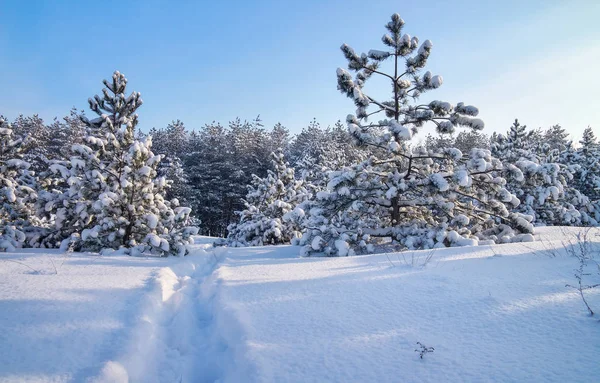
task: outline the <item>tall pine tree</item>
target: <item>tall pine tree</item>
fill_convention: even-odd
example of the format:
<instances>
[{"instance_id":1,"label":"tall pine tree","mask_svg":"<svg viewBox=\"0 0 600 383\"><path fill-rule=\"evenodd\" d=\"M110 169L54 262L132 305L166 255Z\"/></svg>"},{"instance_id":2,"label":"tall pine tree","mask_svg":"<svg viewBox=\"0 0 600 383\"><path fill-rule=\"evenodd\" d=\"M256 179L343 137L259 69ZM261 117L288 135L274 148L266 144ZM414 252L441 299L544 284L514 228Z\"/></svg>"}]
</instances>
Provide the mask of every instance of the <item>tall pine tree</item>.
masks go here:
<instances>
[{"instance_id":1,"label":"tall pine tree","mask_svg":"<svg viewBox=\"0 0 600 383\"><path fill-rule=\"evenodd\" d=\"M439 133L453 133L457 127L465 127L480 131L484 126L483 120L477 118L478 108L460 103L455 105L441 101L419 104L418 100L421 95L442 85L442 77L428 72L422 73L432 50L432 42L427 40L420 44L418 38L402 33L404 21L395 13L386 25L387 33L381 38L387 50L373 50L359 56L349 45L343 44L341 49L348 62L348 69L356 73L354 77L345 69L337 69L338 89L353 101L357 108L356 114L347 116L348 129L357 144L375 148L380 154L365 161L330 174L328 190L317 194L317 200L306 223L307 230L302 239L306 250L341 255L351 254L351 244L368 251L368 242L373 236L390 238L409 248L428 248L436 246L478 243L479 238L501 241L520 240L531 237L514 236L511 226L528 233L533 229L524 217L510 214L504 203L513 204L517 199L503 187L504 181L496 175L502 168L501 161L492 158L488 150L474 150L465 157L458 149L448 148L436 153L420 149L412 150L410 144L413 135L426 124L434 125ZM392 100L382 100L366 93L365 85L372 76L383 78L391 87ZM381 113L386 117L376 122L368 122L370 118ZM391 61L391 71L383 71L382 66Z\"/></svg>"}]
</instances>

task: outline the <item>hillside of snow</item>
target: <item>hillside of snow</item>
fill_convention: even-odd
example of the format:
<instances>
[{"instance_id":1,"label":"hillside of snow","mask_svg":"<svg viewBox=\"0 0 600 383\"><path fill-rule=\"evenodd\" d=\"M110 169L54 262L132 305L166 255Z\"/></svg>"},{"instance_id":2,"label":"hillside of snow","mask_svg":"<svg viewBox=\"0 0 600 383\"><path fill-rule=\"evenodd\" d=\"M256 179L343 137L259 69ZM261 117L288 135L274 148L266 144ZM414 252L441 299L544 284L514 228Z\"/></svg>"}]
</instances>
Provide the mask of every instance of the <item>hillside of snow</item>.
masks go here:
<instances>
[{"instance_id":1,"label":"hillside of snow","mask_svg":"<svg viewBox=\"0 0 600 383\"><path fill-rule=\"evenodd\" d=\"M600 380L600 288L584 291L587 301L598 313L590 317L577 290L564 286L578 283L573 274L580 263L567 249L579 250L574 228L539 228L536 242L334 258L299 258L297 247L211 248L211 238L199 238L193 254L184 258L150 258L32 250L0 255L0 382L366 382L515 381L588 382ZM600 283L597 265L590 261L586 283ZM600 250L598 231L590 231L591 250ZM417 342L435 349L419 357Z\"/></svg>"}]
</instances>

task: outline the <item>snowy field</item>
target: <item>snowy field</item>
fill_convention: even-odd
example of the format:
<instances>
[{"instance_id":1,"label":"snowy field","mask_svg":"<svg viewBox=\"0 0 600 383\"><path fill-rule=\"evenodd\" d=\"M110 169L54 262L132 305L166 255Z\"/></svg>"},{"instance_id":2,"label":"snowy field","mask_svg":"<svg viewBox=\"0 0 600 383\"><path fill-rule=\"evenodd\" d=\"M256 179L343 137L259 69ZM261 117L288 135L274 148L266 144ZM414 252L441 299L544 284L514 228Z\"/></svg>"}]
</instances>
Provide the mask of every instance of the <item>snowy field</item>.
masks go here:
<instances>
[{"instance_id":1,"label":"snowy field","mask_svg":"<svg viewBox=\"0 0 600 383\"><path fill-rule=\"evenodd\" d=\"M193 255L183 258L143 258L76 253L67 255L54 251L0 254L0 382L376 382L591 382L600 380L600 321L589 316L577 291L564 286L578 282L573 275L579 261L561 249L578 229L538 228L538 242L337 258L298 258L298 247L287 246L251 248L209 248L210 238L199 238ZM600 288L585 292L591 307L600 312ZM416 342L435 349L420 359ZM588 283L600 283L598 271L591 268ZM600 242L593 231L590 239Z\"/></svg>"}]
</instances>

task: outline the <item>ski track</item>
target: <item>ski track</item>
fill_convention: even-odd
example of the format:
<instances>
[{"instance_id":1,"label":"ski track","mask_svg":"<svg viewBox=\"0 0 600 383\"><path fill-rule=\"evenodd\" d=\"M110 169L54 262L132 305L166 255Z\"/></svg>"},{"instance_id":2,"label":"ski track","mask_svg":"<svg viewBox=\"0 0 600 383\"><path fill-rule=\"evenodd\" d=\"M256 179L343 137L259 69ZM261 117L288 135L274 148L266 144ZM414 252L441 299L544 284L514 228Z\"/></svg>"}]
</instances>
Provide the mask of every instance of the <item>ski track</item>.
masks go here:
<instances>
[{"instance_id":1,"label":"ski track","mask_svg":"<svg viewBox=\"0 0 600 383\"><path fill-rule=\"evenodd\" d=\"M237 343L234 319L216 312L215 298L218 294L219 279L212 275L228 252L225 248L209 249L199 246L195 253L168 267L160 269L151 280L149 288L151 292L146 296L139 321L134 330L125 353L120 359L106 363L100 375L91 382L220 382L235 381L233 365L239 370L240 363L234 352L235 347L230 347L230 343Z\"/></svg>"}]
</instances>

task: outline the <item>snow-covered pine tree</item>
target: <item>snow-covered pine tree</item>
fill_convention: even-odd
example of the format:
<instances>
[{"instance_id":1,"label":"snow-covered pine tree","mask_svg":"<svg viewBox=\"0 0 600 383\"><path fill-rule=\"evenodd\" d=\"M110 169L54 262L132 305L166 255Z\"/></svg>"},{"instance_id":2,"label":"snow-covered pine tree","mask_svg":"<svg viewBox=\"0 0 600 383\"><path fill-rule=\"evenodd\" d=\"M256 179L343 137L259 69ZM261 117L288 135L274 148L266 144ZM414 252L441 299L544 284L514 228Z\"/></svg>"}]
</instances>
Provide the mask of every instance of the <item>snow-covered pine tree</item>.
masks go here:
<instances>
[{"instance_id":1,"label":"snow-covered pine tree","mask_svg":"<svg viewBox=\"0 0 600 383\"><path fill-rule=\"evenodd\" d=\"M582 153L587 153L587 155L591 155L594 151L598 150L598 144L597 139L592 129L589 125L583 132L582 138L579 142L581 146Z\"/></svg>"},{"instance_id":2,"label":"snow-covered pine tree","mask_svg":"<svg viewBox=\"0 0 600 383\"><path fill-rule=\"evenodd\" d=\"M186 255L191 237L198 229L187 225L190 208L180 206L177 200L168 201L163 197L169 182L163 177L158 177L156 172L162 157L151 152L152 140L150 136L140 141L135 138L135 129L138 123L137 109L143 104L140 93L134 92L126 96L127 79L116 70L111 81L104 80L103 97L97 96L89 99L90 108L99 117L90 121L86 116L81 117L88 130L83 144L73 145L70 160L53 163L50 169L61 176L64 190L52 190L41 195L44 201L43 208L47 215L54 218L54 227L45 243L55 245L61 239L78 237L75 244L76 248L96 251L108 248L112 249L127 248L133 253L148 252L163 255Z\"/></svg>"},{"instance_id":3,"label":"snow-covered pine tree","mask_svg":"<svg viewBox=\"0 0 600 383\"><path fill-rule=\"evenodd\" d=\"M181 202L187 204L190 197L190 192L186 172L183 165L183 158L188 155L189 144L190 142L184 123L179 120L171 122L165 129L151 129L148 135L152 136L153 146L153 152L162 155L163 158L158 169L158 175L164 177L170 181L170 187L167 189L165 197L169 200L175 198Z\"/></svg>"},{"instance_id":4,"label":"snow-covered pine tree","mask_svg":"<svg viewBox=\"0 0 600 383\"><path fill-rule=\"evenodd\" d=\"M351 137L341 121L337 121L333 127L329 126L324 129L315 119L295 137L290 147L290 157L296 173L305 183L306 187L312 191L324 190L328 182L328 172L350 165L365 159L368 152L364 148L354 145Z\"/></svg>"},{"instance_id":5,"label":"snow-covered pine tree","mask_svg":"<svg viewBox=\"0 0 600 383\"><path fill-rule=\"evenodd\" d=\"M11 123L13 135L21 137L28 137L28 147L23 152L23 160L27 161L30 165L30 170L38 174L42 171L48 168L49 160L63 158L70 148L73 143L80 143L83 137L84 129L83 124L79 118L77 112L74 108L68 116L64 117L60 120L55 118L53 122L48 125L37 115L28 116L20 115Z\"/></svg>"},{"instance_id":6,"label":"snow-covered pine tree","mask_svg":"<svg viewBox=\"0 0 600 383\"><path fill-rule=\"evenodd\" d=\"M290 143L290 134L288 129L280 123L276 123L273 128L268 134L268 138L264 141L262 150L269 153L276 152L279 150L283 150L284 154L288 152L288 147Z\"/></svg>"},{"instance_id":7,"label":"snow-covered pine tree","mask_svg":"<svg viewBox=\"0 0 600 383\"><path fill-rule=\"evenodd\" d=\"M226 127L218 123L214 122L190 133L189 153L183 158L183 166L188 176L189 200L193 207L195 216L202 221L201 231L205 234L215 236L227 236L227 226L238 221L236 212L244 209L243 199L247 192L246 186L252 181L252 174L265 178L270 164L270 154L272 150L287 146L288 132L283 126L277 125L270 131L265 130L259 118L249 121L243 121L238 118L230 122Z\"/></svg>"},{"instance_id":8,"label":"snow-covered pine tree","mask_svg":"<svg viewBox=\"0 0 600 383\"><path fill-rule=\"evenodd\" d=\"M543 140L535 139L539 133L538 131L529 130L528 132L526 125L521 125L517 118L513 123L505 135L494 132L491 138L491 143L490 147L493 156L504 159L507 156L516 156L529 159L536 159L537 147Z\"/></svg>"},{"instance_id":9,"label":"snow-covered pine tree","mask_svg":"<svg viewBox=\"0 0 600 383\"><path fill-rule=\"evenodd\" d=\"M507 181L506 188L518 198L521 203L515 210L533 218L533 222L539 225L577 225L590 222L590 207L588 198L570 185L573 179L573 172L575 168L558 163L559 152L560 148L553 148L540 137L546 136L538 130L528 131L516 119L505 136L496 134L492 138L492 154L502 159L508 165L504 174Z\"/></svg>"},{"instance_id":10,"label":"snow-covered pine tree","mask_svg":"<svg viewBox=\"0 0 600 383\"><path fill-rule=\"evenodd\" d=\"M594 133L590 126L584 130L582 138L579 142L580 146L576 148L570 145L565 150L561 152L559 161L573 173L573 181L570 185L589 198L593 206L591 214L595 221L600 221L600 146Z\"/></svg>"},{"instance_id":11,"label":"snow-covered pine tree","mask_svg":"<svg viewBox=\"0 0 600 383\"><path fill-rule=\"evenodd\" d=\"M0 116L0 251L12 251L27 244L27 236L38 222L35 216L34 204L37 198L35 178L29 170L30 164L23 159L23 149L28 137L14 137L12 127Z\"/></svg>"},{"instance_id":12,"label":"snow-covered pine tree","mask_svg":"<svg viewBox=\"0 0 600 383\"><path fill-rule=\"evenodd\" d=\"M268 170L267 176L263 178L254 175L251 183L248 187L248 193L244 201L245 209L239 213L239 222L228 227L228 243L233 246L253 246L272 245L289 243L300 236L300 228L297 224L304 215L302 210L295 207L309 197L301 180L295 180L294 169L286 162L282 150L271 153L273 170Z\"/></svg>"},{"instance_id":13,"label":"snow-covered pine tree","mask_svg":"<svg viewBox=\"0 0 600 383\"><path fill-rule=\"evenodd\" d=\"M245 194L245 187L252 179L237 167L237 161L245 160L249 162L253 161L245 156L234 161L228 129L218 123L213 122L201 128L199 132L192 132L190 136L190 153L185 157L184 164L188 178L188 183L190 194L190 201L196 216L202 223L201 228L203 234L215 236L225 236L227 227L235 218L235 211L242 209L243 205L239 202Z\"/></svg>"},{"instance_id":14,"label":"snow-covered pine tree","mask_svg":"<svg viewBox=\"0 0 600 383\"><path fill-rule=\"evenodd\" d=\"M10 124L15 135L21 137L27 137L29 144L27 150L22 150L21 154L26 162L29 163L31 171L38 172L48 167L46 159L53 155L53 149L49 144L53 134L38 115L26 116L20 115Z\"/></svg>"},{"instance_id":15,"label":"snow-covered pine tree","mask_svg":"<svg viewBox=\"0 0 600 383\"><path fill-rule=\"evenodd\" d=\"M512 147L524 148L527 135L527 129L526 125L521 125L517 118L508 130L507 135L508 141L514 146Z\"/></svg>"},{"instance_id":16,"label":"snow-covered pine tree","mask_svg":"<svg viewBox=\"0 0 600 383\"><path fill-rule=\"evenodd\" d=\"M564 128L562 128L560 124L555 124L545 131L543 135L543 140L550 148L552 150L564 151L568 147L569 143L568 139L569 135Z\"/></svg>"},{"instance_id":17,"label":"snow-covered pine tree","mask_svg":"<svg viewBox=\"0 0 600 383\"><path fill-rule=\"evenodd\" d=\"M445 148L452 147L459 149L462 153L470 153L474 149L490 149L490 142L488 137L479 131L468 130L466 131L461 131L455 136L446 134L434 136L432 134L428 134L425 141L425 146L428 150L439 151Z\"/></svg>"},{"instance_id":18,"label":"snow-covered pine tree","mask_svg":"<svg viewBox=\"0 0 600 383\"><path fill-rule=\"evenodd\" d=\"M340 48L348 61L348 69L357 73L355 77L342 68L337 69L338 89L354 101L357 107L356 114L347 117L348 128L358 144L374 147L384 152L386 156L374 156L363 162L332 173L327 191L319 192L306 223L307 229L301 241L306 253L319 252L335 255L347 255L352 253L351 244L363 250L370 250L368 243L370 237L388 237L409 248L428 248L447 245L474 244L480 240L489 239L500 242L531 239L531 235L515 236L513 228L522 233L531 233L532 227L525 217L510 213L505 205L518 203L517 199L504 188L505 181L496 174L503 169L501 162L491 156L488 150L474 150L465 156L457 149L447 148L435 154L421 149L411 150L409 143L414 134L426 123L434 124L439 133L453 133L457 126L480 130L484 127L483 121L477 118L478 108L460 103L454 105L441 101L419 104L415 102L424 93L442 86L442 77L429 72L421 73L431 52L432 43L428 40L419 45L419 39L402 33L404 22L397 13L386 26L388 32L381 38L387 50L372 50L367 54L358 55L352 48L345 44ZM392 100L383 101L365 93L364 85L373 76L380 76L391 83ZM376 122L367 122L368 118L382 111L387 118ZM387 60L392 60L391 73L380 69Z\"/></svg>"}]
</instances>

